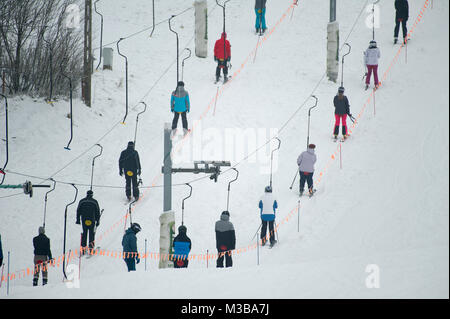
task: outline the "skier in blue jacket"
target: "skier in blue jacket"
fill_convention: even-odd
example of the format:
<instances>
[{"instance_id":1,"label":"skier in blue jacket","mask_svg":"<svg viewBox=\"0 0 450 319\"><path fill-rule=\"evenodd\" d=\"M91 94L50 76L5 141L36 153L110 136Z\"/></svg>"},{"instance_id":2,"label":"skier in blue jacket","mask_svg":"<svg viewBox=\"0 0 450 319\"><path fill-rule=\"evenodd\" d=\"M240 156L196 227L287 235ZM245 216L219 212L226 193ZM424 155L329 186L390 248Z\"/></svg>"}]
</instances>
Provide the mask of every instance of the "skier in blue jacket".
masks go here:
<instances>
[{"instance_id":1,"label":"skier in blue jacket","mask_svg":"<svg viewBox=\"0 0 450 319\"><path fill-rule=\"evenodd\" d=\"M188 130L188 124L186 114L190 112L190 103L189 96L188 92L184 88L184 82L179 80L176 90L172 92L171 99L171 110L174 114L172 125L173 134L176 129L178 124L178 120L181 114L184 133L187 134Z\"/></svg>"},{"instance_id":2,"label":"skier in blue jacket","mask_svg":"<svg viewBox=\"0 0 450 319\"><path fill-rule=\"evenodd\" d=\"M276 215L276 211L278 207L277 201L272 192L272 188L270 186L266 186L264 195L260 198L259 205L260 211L262 224L261 225L261 239L263 247L266 244L267 238L266 239L267 226L269 226L269 232L270 244L271 248L276 242L274 231L274 223Z\"/></svg>"},{"instance_id":3,"label":"skier in blue jacket","mask_svg":"<svg viewBox=\"0 0 450 319\"><path fill-rule=\"evenodd\" d=\"M142 229L138 223L132 223L130 227L126 232L122 239L122 243L124 255L124 260L127 265L128 271L136 271L136 263L139 264L140 260L137 249L137 239L136 234Z\"/></svg>"},{"instance_id":4,"label":"skier in blue jacket","mask_svg":"<svg viewBox=\"0 0 450 319\"><path fill-rule=\"evenodd\" d=\"M174 268L188 268L188 256L190 251L192 247L190 238L187 235L187 230L186 226L182 225L178 229L179 234L175 237L173 241L174 255Z\"/></svg>"}]
</instances>

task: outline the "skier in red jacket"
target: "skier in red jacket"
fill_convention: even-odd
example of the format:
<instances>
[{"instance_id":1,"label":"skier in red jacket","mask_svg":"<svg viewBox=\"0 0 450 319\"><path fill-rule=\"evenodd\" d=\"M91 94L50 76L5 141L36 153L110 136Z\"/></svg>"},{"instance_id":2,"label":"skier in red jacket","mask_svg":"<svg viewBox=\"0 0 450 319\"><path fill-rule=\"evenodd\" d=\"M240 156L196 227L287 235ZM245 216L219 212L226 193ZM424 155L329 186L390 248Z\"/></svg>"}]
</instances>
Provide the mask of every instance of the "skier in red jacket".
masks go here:
<instances>
[{"instance_id":1,"label":"skier in red jacket","mask_svg":"<svg viewBox=\"0 0 450 319\"><path fill-rule=\"evenodd\" d=\"M227 34L223 31L221 39L217 40L215 44L214 51L214 59L218 64L216 71L216 84L219 80L220 76L220 70L223 69L224 79L225 84L228 80L228 69L227 62L229 62L231 58L231 47L230 43L226 38Z\"/></svg>"}]
</instances>

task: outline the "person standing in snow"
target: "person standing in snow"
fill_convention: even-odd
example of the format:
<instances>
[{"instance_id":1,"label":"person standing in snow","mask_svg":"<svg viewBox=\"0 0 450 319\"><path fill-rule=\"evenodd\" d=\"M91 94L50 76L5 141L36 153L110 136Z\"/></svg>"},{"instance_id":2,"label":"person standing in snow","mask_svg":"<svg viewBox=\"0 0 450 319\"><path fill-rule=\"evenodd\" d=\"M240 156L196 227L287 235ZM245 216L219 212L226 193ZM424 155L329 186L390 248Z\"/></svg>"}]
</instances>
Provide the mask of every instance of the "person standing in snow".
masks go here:
<instances>
[{"instance_id":1,"label":"person standing in snow","mask_svg":"<svg viewBox=\"0 0 450 319\"><path fill-rule=\"evenodd\" d=\"M228 211L223 211L220 217L220 220L216 222L215 226L216 238L216 246L218 251L217 268L224 268L224 256L226 261L226 267L233 267L231 251L235 249L235 244L236 240L235 236L235 232L233 224L229 221L230 215Z\"/></svg>"},{"instance_id":2,"label":"person standing in snow","mask_svg":"<svg viewBox=\"0 0 450 319\"><path fill-rule=\"evenodd\" d=\"M190 238L187 235L187 229L185 225L181 225L178 229L179 234L175 237L173 241L174 257L174 268L188 268L188 256L192 246Z\"/></svg>"},{"instance_id":3,"label":"person standing in snow","mask_svg":"<svg viewBox=\"0 0 450 319\"><path fill-rule=\"evenodd\" d=\"M76 224L80 224L80 218L82 223L82 231L83 229L81 245L83 249L83 255L87 249L87 238L89 233L89 248L94 250L95 242L95 227L98 227L100 222L100 210L98 202L93 197L93 191L88 189L86 198L81 199L78 205L77 209Z\"/></svg>"},{"instance_id":4,"label":"person standing in snow","mask_svg":"<svg viewBox=\"0 0 450 319\"><path fill-rule=\"evenodd\" d=\"M48 261L53 260L52 255L50 247L50 240L45 234L45 228L41 226L38 230L39 235L33 238L34 254L34 264L35 266L33 280L33 286L38 286L39 275L42 271L42 284L46 285L48 281L48 276L47 265Z\"/></svg>"},{"instance_id":5,"label":"person standing in snow","mask_svg":"<svg viewBox=\"0 0 450 319\"><path fill-rule=\"evenodd\" d=\"M269 227L269 232L270 244L271 248L277 242L275 238L274 229L274 224L276 215L276 211L278 207L277 201L272 192L272 188L270 186L266 186L264 195L261 198L259 202L260 213L261 217L261 236L260 236L262 243L263 247L266 243L267 239L266 237L267 227Z\"/></svg>"},{"instance_id":6,"label":"person standing in snow","mask_svg":"<svg viewBox=\"0 0 450 319\"><path fill-rule=\"evenodd\" d=\"M371 40L368 48L364 53L364 60L367 68L366 85L366 91L370 85L370 81L372 73L373 71L374 77L375 89L378 88L379 83L378 78L378 63L380 56L380 51L375 40Z\"/></svg>"},{"instance_id":7,"label":"person standing in snow","mask_svg":"<svg viewBox=\"0 0 450 319\"><path fill-rule=\"evenodd\" d=\"M231 59L231 47L230 42L226 39L227 35L225 32L223 32L220 39L215 42L214 51L214 59L218 64L216 68L216 84L219 80L221 71L219 70L223 69L224 79L225 84L228 80L228 63Z\"/></svg>"},{"instance_id":8,"label":"person standing in snow","mask_svg":"<svg viewBox=\"0 0 450 319\"><path fill-rule=\"evenodd\" d=\"M136 177L141 175L141 166L138 152L134 148L134 141L129 141L128 145L126 150L122 151L119 160L119 174L121 177L125 173L126 186L125 190L128 200L131 200L131 185L133 188L133 195L136 201L139 197L138 179Z\"/></svg>"},{"instance_id":9,"label":"person standing in snow","mask_svg":"<svg viewBox=\"0 0 450 319\"><path fill-rule=\"evenodd\" d=\"M317 159L315 152L315 144L309 144L307 151L302 152L298 158L297 163L299 168L300 176L300 196L304 193L305 180L307 183L310 196L314 193L313 187L313 183L314 165Z\"/></svg>"},{"instance_id":10,"label":"person standing in snow","mask_svg":"<svg viewBox=\"0 0 450 319\"><path fill-rule=\"evenodd\" d=\"M400 25L401 23L402 27L403 39L404 39L403 43L406 43L407 37L407 21L409 18L409 5L407 0L395 0L394 6L395 6L396 13L395 20L394 39L394 43L395 45L398 41L398 37Z\"/></svg>"},{"instance_id":11,"label":"person standing in snow","mask_svg":"<svg viewBox=\"0 0 450 319\"><path fill-rule=\"evenodd\" d=\"M138 253L137 246L137 239L136 234L142 229L138 223L132 223L129 229L127 229L124 235L122 240L123 252L123 257L128 269L128 272L136 270L136 264L139 264L140 260Z\"/></svg>"},{"instance_id":12,"label":"person standing in snow","mask_svg":"<svg viewBox=\"0 0 450 319\"><path fill-rule=\"evenodd\" d=\"M263 34L267 28L266 23L265 17L266 9L266 4L267 0L255 0L255 8L256 20L255 25L256 33L257 33L261 30Z\"/></svg>"},{"instance_id":13,"label":"person standing in snow","mask_svg":"<svg viewBox=\"0 0 450 319\"><path fill-rule=\"evenodd\" d=\"M336 140L339 133L340 124L342 121L342 134L344 139L348 138L347 137L347 127L346 123L347 115L352 116L350 113L350 107L349 102L347 98L344 94L344 87L339 87L338 92L333 101L335 109L335 120L334 133L334 137Z\"/></svg>"},{"instance_id":14,"label":"person standing in snow","mask_svg":"<svg viewBox=\"0 0 450 319\"><path fill-rule=\"evenodd\" d=\"M187 113L191 112L190 111L190 101L188 92L184 89L184 85L185 85L183 81L179 81L176 90L172 92L171 99L171 112L174 113L174 116L172 124L172 133L174 134L178 124L178 120L181 115L184 134L186 135L188 131Z\"/></svg>"}]
</instances>

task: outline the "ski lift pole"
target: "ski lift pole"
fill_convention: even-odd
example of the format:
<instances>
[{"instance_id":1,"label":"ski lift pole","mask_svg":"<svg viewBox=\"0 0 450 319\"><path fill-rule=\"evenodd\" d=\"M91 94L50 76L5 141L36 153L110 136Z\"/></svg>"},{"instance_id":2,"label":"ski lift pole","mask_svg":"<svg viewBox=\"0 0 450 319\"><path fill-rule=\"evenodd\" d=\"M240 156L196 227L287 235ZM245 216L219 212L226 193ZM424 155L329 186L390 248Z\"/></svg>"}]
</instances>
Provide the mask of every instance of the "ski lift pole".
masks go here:
<instances>
[{"instance_id":1,"label":"ski lift pole","mask_svg":"<svg viewBox=\"0 0 450 319\"><path fill-rule=\"evenodd\" d=\"M218 0L216 0L217 5L221 7L222 7L223 11L223 32L226 32L226 22L225 24L226 16L226 3L230 1L231 0L227 0L223 2L225 3L222 5L219 4Z\"/></svg>"},{"instance_id":2,"label":"ski lift pole","mask_svg":"<svg viewBox=\"0 0 450 319\"><path fill-rule=\"evenodd\" d=\"M6 140L6 161L3 167L0 171L3 174L2 179L0 183L0 185L2 185L4 181L6 175L4 171L8 163L9 157L9 145L8 126L8 104L7 97L4 95L0 93L0 96L4 98L5 100L5 116Z\"/></svg>"},{"instance_id":3,"label":"ski lift pole","mask_svg":"<svg viewBox=\"0 0 450 319\"><path fill-rule=\"evenodd\" d=\"M63 147L67 150L70 150L69 145L71 144L73 137L73 111L72 102L73 96L72 81L71 77L70 77L64 73L62 63L61 66L61 73L63 76L69 80L70 98L70 121L71 125L70 126L71 136L69 141L66 147Z\"/></svg>"},{"instance_id":4,"label":"ski lift pole","mask_svg":"<svg viewBox=\"0 0 450 319\"><path fill-rule=\"evenodd\" d=\"M372 26L373 36L373 40L375 40L375 4L376 4L381 0L375 0L377 1L373 2L372 7Z\"/></svg>"},{"instance_id":5,"label":"ski lift pole","mask_svg":"<svg viewBox=\"0 0 450 319\"><path fill-rule=\"evenodd\" d=\"M49 193L55 190L56 185L56 181L52 178L49 179L54 182L53 187L50 191L46 192L45 197L44 209L44 213L43 228L45 229L46 214L47 206L47 199L48 199L47 197Z\"/></svg>"},{"instance_id":6,"label":"ski lift pole","mask_svg":"<svg viewBox=\"0 0 450 319\"><path fill-rule=\"evenodd\" d=\"M192 186L188 183L185 184L190 187L190 191L189 195L182 200L182 225L184 225L184 204L185 200L191 197L192 195Z\"/></svg>"},{"instance_id":7,"label":"ski lift pole","mask_svg":"<svg viewBox=\"0 0 450 319\"><path fill-rule=\"evenodd\" d=\"M238 178L239 177L239 173L237 169L233 168L232 168L236 173L236 178L232 180L228 183L228 187L227 204L227 211L229 211L229 203L230 187L231 183L235 182Z\"/></svg>"},{"instance_id":8,"label":"ski lift pole","mask_svg":"<svg viewBox=\"0 0 450 319\"><path fill-rule=\"evenodd\" d=\"M342 56L342 65L341 80L341 84L342 88L343 86L344 81L343 83L344 76L343 78L344 68L344 61L345 55L346 57L349 53L350 55L351 50L351 46L347 43L343 44L347 46L348 46L349 50L347 53Z\"/></svg>"},{"instance_id":9,"label":"ski lift pole","mask_svg":"<svg viewBox=\"0 0 450 319\"><path fill-rule=\"evenodd\" d=\"M178 33L171 28L171 21L175 16L176 15L172 15L169 19L168 21L169 25L169 30L174 33L175 33L177 42L177 84L178 86L179 78L179 38Z\"/></svg>"},{"instance_id":10,"label":"ski lift pole","mask_svg":"<svg viewBox=\"0 0 450 319\"><path fill-rule=\"evenodd\" d=\"M90 189L92 192L93 177L94 171L95 159L101 155L102 155L103 149L103 147L99 144L94 144L100 147L101 148L100 153L93 158L92 163L91 178Z\"/></svg>"},{"instance_id":11,"label":"ski lift pole","mask_svg":"<svg viewBox=\"0 0 450 319\"><path fill-rule=\"evenodd\" d=\"M66 228L67 220L67 211L69 206L75 203L76 199L77 199L78 191L77 187L73 184L71 184L75 189L75 196L73 201L66 205L65 209L64 220L64 233L63 252L63 264L62 266L64 278L67 279L67 277L65 271L65 261L66 243L66 238L67 226Z\"/></svg>"},{"instance_id":12,"label":"ski lift pole","mask_svg":"<svg viewBox=\"0 0 450 319\"><path fill-rule=\"evenodd\" d=\"M118 54L125 58L125 62L126 76L125 74L126 82L126 111L122 124L125 124L125 120L128 114L128 58L120 52L119 45L119 43L125 38L120 38L118 42L117 41L117 46Z\"/></svg>"},{"instance_id":13,"label":"ski lift pole","mask_svg":"<svg viewBox=\"0 0 450 319\"><path fill-rule=\"evenodd\" d=\"M99 62L96 68L96 70L98 69L101 63L102 57L102 49L103 31L103 16L102 14L98 12L97 7L97 2L101 0L96 0L94 3L94 9L97 14L100 15L101 19L101 23L100 40L100 53Z\"/></svg>"},{"instance_id":14,"label":"ski lift pole","mask_svg":"<svg viewBox=\"0 0 450 319\"><path fill-rule=\"evenodd\" d=\"M155 4L154 0L152 0L152 9L153 21L153 25L151 33L149 37L151 38L153 34L155 27Z\"/></svg>"},{"instance_id":15,"label":"ski lift pole","mask_svg":"<svg viewBox=\"0 0 450 319\"><path fill-rule=\"evenodd\" d=\"M310 122L311 110L316 107L318 102L318 98L314 95L310 96L313 97L315 99L315 103L313 107L311 107L308 111L308 127L307 144L307 149L309 145L310 131Z\"/></svg>"},{"instance_id":16,"label":"ski lift pole","mask_svg":"<svg viewBox=\"0 0 450 319\"><path fill-rule=\"evenodd\" d=\"M184 74L184 68L185 60L189 59L191 56L191 50L188 48L186 48L184 49L189 51L189 56L183 59L182 62L182 74L181 79L183 82Z\"/></svg>"},{"instance_id":17,"label":"ski lift pole","mask_svg":"<svg viewBox=\"0 0 450 319\"><path fill-rule=\"evenodd\" d=\"M272 175L273 159L273 153L278 150L279 150L281 145L281 141L280 139L276 137L275 139L277 139L279 143L277 149L273 150L271 153L271 163L270 180L270 184L269 184L272 189Z\"/></svg>"},{"instance_id":18,"label":"ski lift pole","mask_svg":"<svg viewBox=\"0 0 450 319\"><path fill-rule=\"evenodd\" d=\"M129 208L128 213L130 217L130 228L132 224L131 211L131 205L137 202L139 200L135 198L136 199L129 204Z\"/></svg>"},{"instance_id":19,"label":"ski lift pole","mask_svg":"<svg viewBox=\"0 0 450 319\"><path fill-rule=\"evenodd\" d=\"M144 110L138 113L137 117L136 118L136 123L134 139L134 145L136 145L137 130L138 126L139 115L145 112L147 107L147 104L145 102L141 101L140 103L144 104Z\"/></svg>"}]
</instances>

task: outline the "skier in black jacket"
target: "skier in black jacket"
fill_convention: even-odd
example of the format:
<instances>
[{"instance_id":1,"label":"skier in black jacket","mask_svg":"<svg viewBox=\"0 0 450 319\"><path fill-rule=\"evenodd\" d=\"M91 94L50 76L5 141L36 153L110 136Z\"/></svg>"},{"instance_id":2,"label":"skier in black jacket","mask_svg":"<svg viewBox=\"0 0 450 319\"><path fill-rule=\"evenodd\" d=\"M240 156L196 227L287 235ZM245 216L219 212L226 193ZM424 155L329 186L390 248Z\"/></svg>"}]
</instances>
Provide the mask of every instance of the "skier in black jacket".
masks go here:
<instances>
[{"instance_id":1,"label":"skier in black jacket","mask_svg":"<svg viewBox=\"0 0 450 319\"><path fill-rule=\"evenodd\" d=\"M224 211L221 215L220 220L216 222L215 226L216 238L216 246L218 250L219 255L217 261L217 268L223 268L224 256L226 260L226 267L232 267L232 260L231 251L235 249L235 242L236 242L234 226L229 220L230 215L228 211Z\"/></svg>"},{"instance_id":2,"label":"skier in black jacket","mask_svg":"<svg viewBox=\"0 0 450 319\"><path fill-rule=\"evenodd\" d=\"M406 24L408 19L409 19L409 8L408 1L406 0L395 0L395 7L396 11L395 22L396 23L394 31L394 44L396 44L398 40L398 38L400 23L402 26L402 30L404 42L405 43L407 39L407 28Z\"/></svg>"},{"instance_id":3,"label":"skier in black jacket","mask_svg":"<svg viewBox=\"0 0 450 319\"><path fill-rule=\"evenodd\" d=\"M335 118L334 137L336 140L339 133L339 127L342 120L342 134L344 139L347 138L347 126L346 121L347 115L352 116L350 113L350 107L349 102L347 98L344 94L344 88L339 86L338 92L333 101L335 109Z\"/></svg>"},{"instance_id":4,"label":"skier in black jacket","mask_svg":"<svg viewBox=\"0 0 450 319\"><path fill-rule=\"evenodd\" d=\"M33 238L34 252L34 264L35 266L33 280L33 287L38 285L39 274L42 270L43 280L42 284L46 285L48 281L47 261L54 259L52 257L50 246L50 242L49 238L45 234L45 229L41 226L38 230L39 235Z\"/></svg>"},{"instance_id":5,"label":"skier in black jacket","mask_svg":"<svg viewBox=\"0 0 450 319\"><path fill-rule=\"evenodd\" d=\"M137 201L139 197L139 192L137 176L141 174L141 168L139 156L138 152L134 148L134 142L130 141L126 150L122 151L119 160L119 175L122 176L125 172L126 186L126 195L129 201L131 198L131 184L133 188L133 196Z\"/></svg>"},{"instance_id":6,"label":"skier in black jacket","mask_svg":"<svg viewBox=\"0 0 450 319\"><path fill-rule=\"evenodd\" d=\"M84 249L82 250L85 252L86 248L88 232L89 234L89 248L93 249L95 246L95 227L98 227L100 223L100 210L98 202L93 197L93 191L89 190L86 197L80 200L77 210L76 224L80 224L80 219L81 217L83 231L81 245Z\"/></svg>"}]
</instances>

